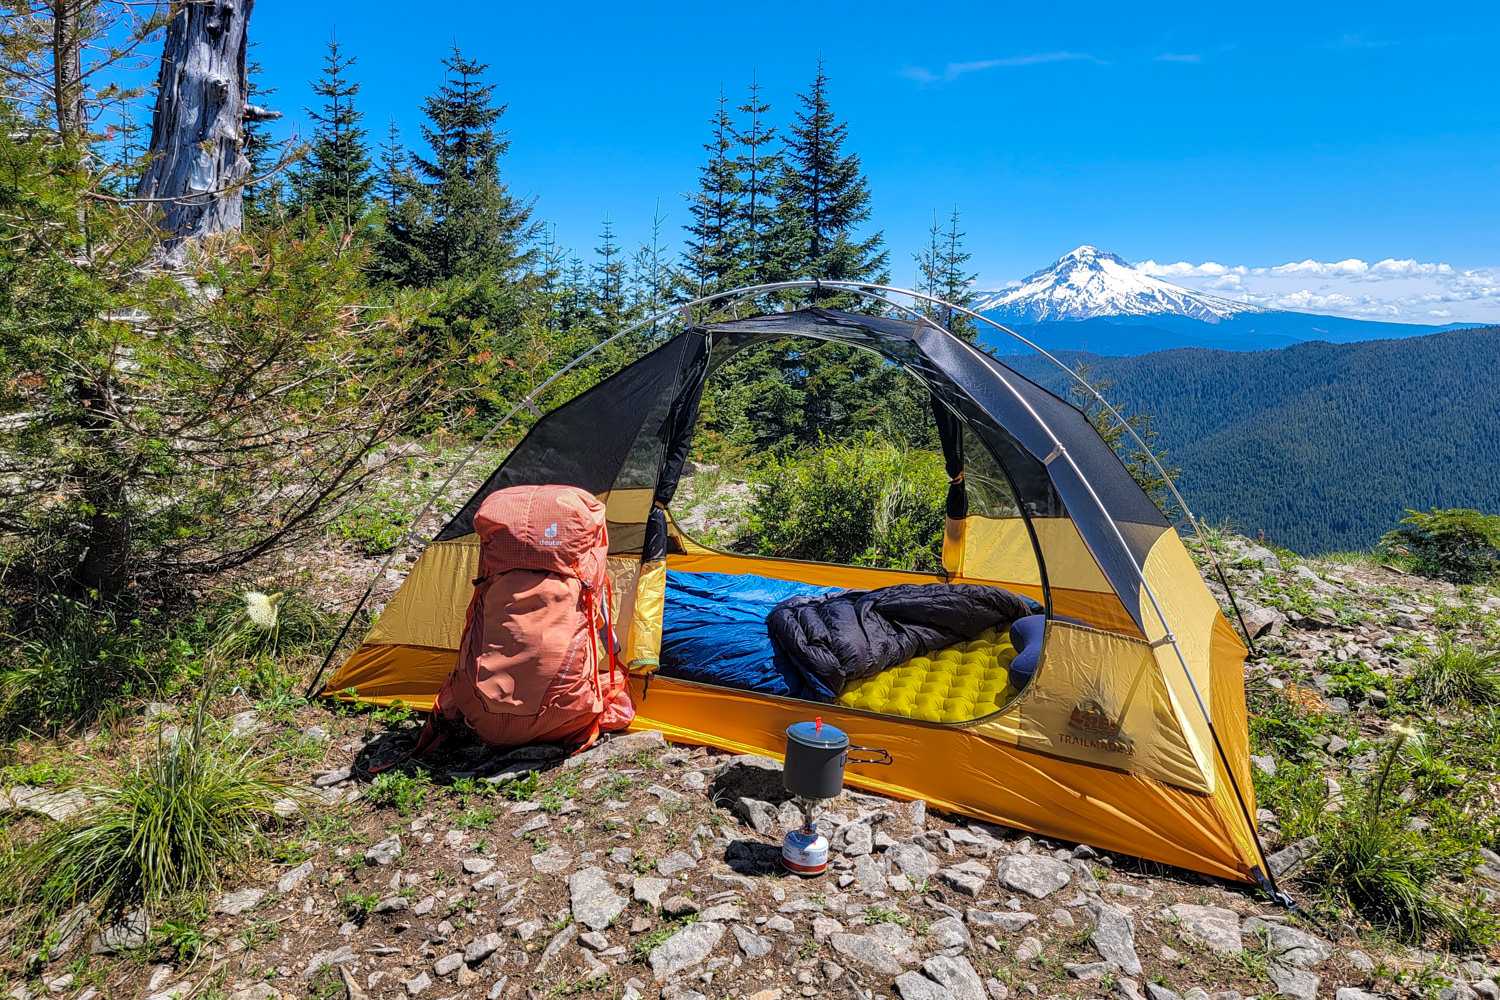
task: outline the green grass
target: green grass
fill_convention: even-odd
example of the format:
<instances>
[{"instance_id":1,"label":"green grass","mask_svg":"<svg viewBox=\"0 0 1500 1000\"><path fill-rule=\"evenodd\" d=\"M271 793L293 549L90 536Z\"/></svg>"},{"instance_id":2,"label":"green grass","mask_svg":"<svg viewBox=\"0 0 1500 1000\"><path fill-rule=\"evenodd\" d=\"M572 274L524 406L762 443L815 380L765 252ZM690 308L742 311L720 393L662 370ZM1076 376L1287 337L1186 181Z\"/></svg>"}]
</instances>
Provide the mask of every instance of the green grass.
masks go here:
<instances>
[{"instance_id":1,"label":"green grass","mask_svg":"<svg viewBox=\"0 0 1500 1000\"><path fill-rule=\"evenodd\" d=\"M391 770L380 773L371 784L367 796L371 804L377 807L390 807L395 809L400 816L408 816L421 807L427 796L430 787L425 776L404 771Z\"/></svg>"},{"instance_id":2,"label":"green grass","mask_svg":"<svg viewBox=\"0 0 1500 1000\"><path fill-rule=\"evenodd\" d=\"M269 759L184 737L174 744L159 743L152 754L128 769L111 773L105 781L80 788L95 803L85 811L45 829L40 836L0 859L0 883L8 900L26 912L33 929L67 908L86 902L107 916L145 905L154 909L178 894L202 892L217 886L223 873L240 869L263 842L262 825L285 786L271 773Z\"/></svg>"},{"instance_id":3,"label":"green grass","mask_svg":"<svg viewBox=\"0 0 1500 1000\"><path fill-rule=\"evenodd\" d=\"M1483 650L1456 644L1444 636L1437 649L1419 658L1417 665L1407 680L1406 691L1408 698L1439 707L1500 704L1500 652Z\"/></svg>"}]
</instances>

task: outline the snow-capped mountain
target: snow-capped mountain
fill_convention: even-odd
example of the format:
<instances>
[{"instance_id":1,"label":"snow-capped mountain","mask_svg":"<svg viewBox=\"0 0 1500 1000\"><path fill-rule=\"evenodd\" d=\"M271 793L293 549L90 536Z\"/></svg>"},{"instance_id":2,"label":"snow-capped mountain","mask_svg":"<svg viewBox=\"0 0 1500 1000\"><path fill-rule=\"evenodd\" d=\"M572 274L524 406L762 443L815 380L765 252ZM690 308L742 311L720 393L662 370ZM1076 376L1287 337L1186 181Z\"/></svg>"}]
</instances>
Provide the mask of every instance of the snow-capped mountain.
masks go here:
<instances>
[{"instance_id":1,"label":"snow-capped mountain","mask_svg":"<svg viewBox=\"0 0 1500 1000\"><path fill-rule=\"evenodd\" d=\"M981 293L976 310L1004 323L1029 324L1128 316L1182 316L1211 324L1264 310L1180 287L1138 271L1119 256L1085 244L1024 279L1019 286Z\"/></svg>"}]
</instances>

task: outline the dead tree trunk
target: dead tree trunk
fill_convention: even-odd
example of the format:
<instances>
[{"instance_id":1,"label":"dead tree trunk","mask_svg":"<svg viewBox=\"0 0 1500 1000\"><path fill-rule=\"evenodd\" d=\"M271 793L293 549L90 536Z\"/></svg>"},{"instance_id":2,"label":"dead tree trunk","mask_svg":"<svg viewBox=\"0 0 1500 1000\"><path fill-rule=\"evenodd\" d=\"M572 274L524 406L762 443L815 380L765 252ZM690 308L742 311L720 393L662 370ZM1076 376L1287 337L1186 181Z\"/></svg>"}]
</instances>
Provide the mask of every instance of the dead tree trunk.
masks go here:
<instances>
[{"instance_id":1,"label":"dead tree trunk","mask_svg":"<svg viewBox=\"0 0 1500 1000\"><path fill-rule=\"evenodd\" d=\"M247 31L254 0L186 0L178 4L167 27L150 146L151 161L138 186L137 197L159 203L164 211L163 225L168 251L178 251L187 240L240 228L242 221L242 189L250 166L244 151L243 126L247 116L257 120L279 116L247 105Z\"/></svg>"},{"instance_id":2,"label":"dead tree trunk","mask_svg":"<svg viewBox=\"0 0 1500 1000\"><path fill-rule=\"evenodd\" d=\"M89 15L85 5L77 0L61 0L53 7L53 95L59 134L71 137L82 135L86 122L82 79L82 18Z\"/></svg>"}]
</instances>

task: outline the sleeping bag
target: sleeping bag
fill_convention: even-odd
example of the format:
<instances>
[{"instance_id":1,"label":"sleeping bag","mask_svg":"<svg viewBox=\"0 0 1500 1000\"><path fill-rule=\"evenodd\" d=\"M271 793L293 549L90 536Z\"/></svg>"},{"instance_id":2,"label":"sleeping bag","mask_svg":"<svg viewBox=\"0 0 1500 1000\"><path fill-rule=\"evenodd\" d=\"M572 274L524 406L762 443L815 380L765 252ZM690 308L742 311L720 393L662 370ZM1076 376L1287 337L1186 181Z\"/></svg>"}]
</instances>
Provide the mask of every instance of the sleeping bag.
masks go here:
<instances>
[{"instance_id":1,"label":"sleeping bag","mask_svg":"<svg viewBox=\"0 0 1500 1000\"><path fill-rule=\"evenodd\" d=\"M802 673L806 682L804 697L832 701L846 684L940 648L968 640L990 627L1001 628L1032 613L1034 602L998 587L981 584L901 584L871 591L851 590L828 595L791 597L777 605L767 617L767 627L773 641Z\"/></svg>"}]
</instances>

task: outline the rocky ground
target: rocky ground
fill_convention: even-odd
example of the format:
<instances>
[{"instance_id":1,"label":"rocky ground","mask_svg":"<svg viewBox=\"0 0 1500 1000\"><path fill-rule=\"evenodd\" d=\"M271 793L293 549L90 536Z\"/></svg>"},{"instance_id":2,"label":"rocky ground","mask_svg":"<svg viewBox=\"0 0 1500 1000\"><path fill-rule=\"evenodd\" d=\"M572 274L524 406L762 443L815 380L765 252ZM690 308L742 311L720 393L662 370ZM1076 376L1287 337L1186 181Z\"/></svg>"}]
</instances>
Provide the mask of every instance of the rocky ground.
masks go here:
<instances>
[{"instance_id":1,"label":"rocky ground","mask_svg":"<svg viewBox=\"0 0 1500 1000\"><path fill-rule=\"evenodd\" d=\"M1497 954L1402 946L1347 913L1309 924L1243 886L924 809L924 804L846 792L822 818L835 850L828 874L804 881L776 869L780 834L795 822L775 760L667 744L657 732L628 733L560 762L535 749L501 755L462 749L431 772L400 766L372 779L365 768L408 745L417 720L304 707L278 708L226 704L223 722L244 745L281 753L298 785L266 855L196 909L99 928L82 912L55 927L48 962L12 969L5 991L13 997L263 1000L299 997L353 1000L587 996L633 998L992 1000L1027 996L1223 1000L1254 996L1361 1000L1372 994L1499 999ZM1500 597L1407 577L1377 566L1297 563L1241 539L1217 539L1261 652L1246 668L1252 707L1288 697L1322 726L1296 762L1326 790L1322 808L1337 808L1339 787L1369 769L1417 642L1444 632L1482 640L1495 625ZM1274 775L1292 768L1282 746L1253 727L1262 832L1276 868L1310 903L1318 888L1296 883L1298 865L1311 846L1276 805L1291 800ZM15 811L58 816L77 806L77 795L40 788L9 789L2 804ZM1485 904L1500 908L1500 857L1488 852L1476 877ZM141 734L179 723L183 708L156 704L137 723Z\"/></svg>"}]
</instances>

